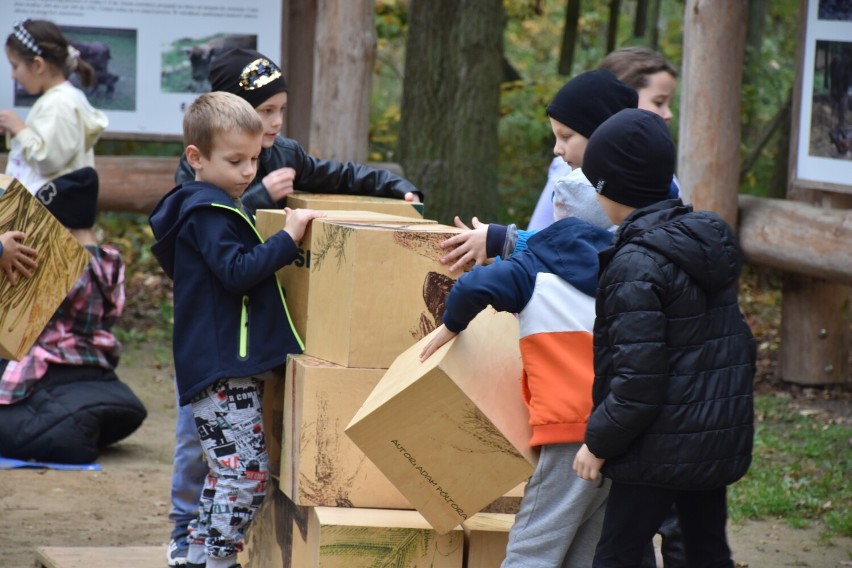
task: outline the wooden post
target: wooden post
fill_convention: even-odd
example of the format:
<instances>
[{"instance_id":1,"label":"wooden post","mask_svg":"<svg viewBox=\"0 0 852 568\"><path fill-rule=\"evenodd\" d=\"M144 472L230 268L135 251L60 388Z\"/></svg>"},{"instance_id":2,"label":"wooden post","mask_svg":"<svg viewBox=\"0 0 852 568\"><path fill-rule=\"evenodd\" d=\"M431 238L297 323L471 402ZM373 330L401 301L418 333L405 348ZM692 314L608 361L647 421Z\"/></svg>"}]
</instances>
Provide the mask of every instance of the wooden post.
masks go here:
<instances>
[{"instance_id":1,"label":"wooden post","mask_svg":"<svg viewBox=\"0 0 852 568\"><path fill-rule=\"evenodd\" d=\"M850 279L834 278L820 271L790 274L785 272L782 287L782 315L780 337L779 375L784 381L806 385L845 384L852 379L850 356L852 341L852 289ZM803 97L812 97L810 92L803 93L804 58L807 18L810 0L801 0L799 15L799 43L796 74L793 91L787 199L790 206L801 209L810 208L830 214L837 213L852 215L852 194L849 187L829 183L798 180L798 147ZM841 236L848 227L847 223L834 223L823 238L815 241L827 250L833 248L834 256L844 262L847 272L852 271L852 241L847 238L828 244L834 236Z\"/></svg>"},{"instance_id":2,"label":"wooden post","mask_svg":"<svg viewBox=\"0 0 852 568\"><path fill-rule=\"evenodd\" d=\"M696 209L711 210L719 214L732 226L736 225L740 154L740 92L747 19L747 3L740 0L687 0L685 7L679 137L678 175L685 200L692 203Z\"/></svg>"},{"instance_id":3,"label":"wooden post","mask_svg":"<svg viewBox=\"0 0 852 568\"><path fill-rule=\"evenodd\" d=\"M371 86L377 39L373 20L375 4L368 0L349 0L345 2L326 0L293 0L288 6L287 63L289 90L289 102L287 128L289 135L299 141L311 154L326 159L363 162L367 159Z\"/></svg>"}]
</instances>

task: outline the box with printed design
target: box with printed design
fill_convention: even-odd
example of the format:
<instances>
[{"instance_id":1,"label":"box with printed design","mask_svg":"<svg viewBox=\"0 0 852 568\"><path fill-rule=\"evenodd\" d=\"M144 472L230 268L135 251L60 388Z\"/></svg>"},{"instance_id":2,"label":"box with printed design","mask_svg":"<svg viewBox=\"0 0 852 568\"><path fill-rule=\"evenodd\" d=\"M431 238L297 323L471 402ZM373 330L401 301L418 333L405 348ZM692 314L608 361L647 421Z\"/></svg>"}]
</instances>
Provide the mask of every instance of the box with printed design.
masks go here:
<instances>
[{"instance_id":1,"label":"box with printed design","mask_svg":"<svg viewBox=\"0 0 852 568\"><path fill-rule=\"evenodd\" d=\"M38 266L30 279L18 275L17 282L14 286L5 273L0 272L0 359L19 360L27 353L76 281L89 263L90 255L47 209L14 178L0 174L0 235L9 231L21 231L26 234L24 244L36 249Z\"/></svg>"},{"instance_id":2,"label":"box with printed design","mask_svg":"<svg viewBox=\"0 0 852 568\"><path fill-rule=\"evenodd\" d=\"M276 275L284 291L290 316L294 327L304 341L307 335L308 300L309 294L309 273L311 265L313 222L308 227L299 245L299 258L293 263L278 270ZM375 224L389 224L397 226L406 226L413 223L435 224L434 220L414 219L379 212L359 210L330 210L325 212L327 216L323 219L329 222L333 220ZM285 227L286 213L278 208L270 210L257 210L256 221L258 231L265 240Z\"/></svg>"},{"instance_id":3,"label":"box with printed design","mask_svg":"<svg viewBox=\"0 0 852 568\"><path fill-rule=\"evenodd\" d=\"M395 198L350 194L326 194L295 191L287 197L286 205L292 209L301 208L329 211L334 210L362 210L416 219L423 218L424 210L424 204L409 202Z\"/></svg>"},{"instance_id":4,"label":"box with printed design","mask_svg":"<svg viewBox=\"0 0 852 568\"><path fill-rule=\"evenodd\" d=\"M532 474L538 455L529 445L530 436L529 415L522 398L519 382L522 370L518 340L518 324L515 316L488 308L478 315L467 329L438 350L424 362L419 361L420 351L434 334L429 335L398 356L344 430L349 437L439 533L449 531L517 486Z\"/></svg>"}]
</instances>

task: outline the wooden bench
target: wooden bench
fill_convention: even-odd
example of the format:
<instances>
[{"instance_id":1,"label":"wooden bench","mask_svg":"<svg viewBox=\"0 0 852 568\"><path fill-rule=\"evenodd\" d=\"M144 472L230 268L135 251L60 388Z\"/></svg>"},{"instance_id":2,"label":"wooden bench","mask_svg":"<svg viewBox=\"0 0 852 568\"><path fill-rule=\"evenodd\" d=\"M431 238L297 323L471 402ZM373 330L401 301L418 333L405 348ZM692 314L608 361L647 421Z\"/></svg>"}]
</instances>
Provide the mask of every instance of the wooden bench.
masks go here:
<instances>
[{"instance_id":1,"label":"wooden bench","mask_svg":"<svg viewBox=\"0 0 852 568\"><path fill-rule=\"evenodd\" d=\"M40 547L36 549L35 568L110 568L116 566L141 567L166 566L166 546L132 546L130 547Z\"/></svg>"}]
</instances>

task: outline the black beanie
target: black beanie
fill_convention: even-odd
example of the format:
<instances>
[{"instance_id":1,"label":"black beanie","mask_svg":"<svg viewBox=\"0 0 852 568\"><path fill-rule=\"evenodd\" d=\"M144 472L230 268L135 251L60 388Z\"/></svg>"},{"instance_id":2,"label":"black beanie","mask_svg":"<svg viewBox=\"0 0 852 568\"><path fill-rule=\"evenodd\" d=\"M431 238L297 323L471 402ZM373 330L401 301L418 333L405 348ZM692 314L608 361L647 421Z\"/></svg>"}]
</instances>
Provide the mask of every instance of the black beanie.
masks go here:
<instances>
[{"instance_id":1,"label":"black beanie","mask_svg":"<svg viewBox=\"0 0 852 568\"><path fill-rule=\"evenodd\" d=\"M638 209L668 198L675 164L675 149L666 123L658 114L639 109L626 109L617 113L603 123L589 139L583 158L583 171L598 193L616 202Z\"/></svg>"},{"instance_id":2,"label":"black beanie","mask_svg":"<svg viewBox=\"0 0 852 568\"><path fill-rule=\"evenodd\" d=\"M35 194L37 198L64 227L74 229L87 229L94 226L97 209L99 182L97 173L92 167L84 167L53 179L41 187Z\"/></svg>"},{"instance_id":3,"label":"black beanie","mask_svg":"<svg viewBox=\"0 0 852 568\"><path fill-rule=\"evenodd\" d=\"M638 93L620 81L607 69L599 69L578 75L566 83L558 92L546 109L547 115L587 138L589 138L600 125L612 115L625 108L636 108L638 103Z\"/></svg>"},{"instance_id":4,"label":"black beanie","mask_svg":"<svg viewBox=\"0 0 852 568\"><path fill-rule=\"evenodd\" d=\"M281 92L287 92L287 85L282 72L278 66L268 58L256 51L238 48L230 50L217 57L211 64L209 75L212 91L225 91L236 95L244 99L256 108L272 96Z\"/></svg>"}]
</instances>

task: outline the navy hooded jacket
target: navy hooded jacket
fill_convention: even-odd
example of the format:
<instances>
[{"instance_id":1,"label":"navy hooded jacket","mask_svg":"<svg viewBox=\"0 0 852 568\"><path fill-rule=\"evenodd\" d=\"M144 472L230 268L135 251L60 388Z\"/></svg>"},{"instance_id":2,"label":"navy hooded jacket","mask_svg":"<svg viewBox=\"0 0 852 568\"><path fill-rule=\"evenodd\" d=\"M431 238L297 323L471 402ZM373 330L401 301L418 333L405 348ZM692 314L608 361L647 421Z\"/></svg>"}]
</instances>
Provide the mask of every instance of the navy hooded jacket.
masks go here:
<instances>
[{"instance_id":1,"label":"navy hooded jacket","mask_svg":"<svg viewBox=\"0 0 852 568\"><path fill-rule=\"evenodd\" d=\"M281 289L275 276L276 271L298 257L298 248L287 233L280 231L264 242L251 221L224 191L210 184L194 181L177 186L158 203L149 219L156 241L151 250L165 272L174 282L174 332L173 347L180 404L187 404L199 393L218 379L252 376L283 365L289 353L301 353L303 346L292 326Z\"/></svg>"}]
</instances>

